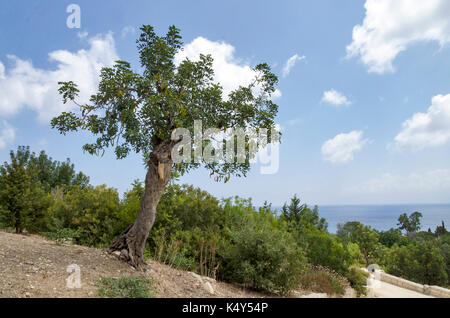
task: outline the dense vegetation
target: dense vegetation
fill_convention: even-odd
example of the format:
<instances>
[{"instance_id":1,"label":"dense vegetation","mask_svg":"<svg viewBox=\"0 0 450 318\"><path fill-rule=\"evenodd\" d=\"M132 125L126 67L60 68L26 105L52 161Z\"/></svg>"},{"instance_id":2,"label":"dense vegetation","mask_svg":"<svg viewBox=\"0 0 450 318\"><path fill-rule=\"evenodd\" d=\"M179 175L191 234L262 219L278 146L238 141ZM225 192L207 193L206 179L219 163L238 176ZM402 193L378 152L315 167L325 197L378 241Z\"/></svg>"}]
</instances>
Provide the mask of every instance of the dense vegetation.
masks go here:
<instances>
[{"instance_id":1,"label":"dense vegetation","mask_svg":"<svg viewBox=\"0 0 450 318\"><path fill-rule=\"evenodd\" d=\"M420 226L420 220L422 216L420 212L414 212L409 216L402 214L399 218L398 228L392 228L387 231L379 232L358 222L349 222L343 225L339 225L337 235L344 242L353 242L358 244L367 264L376 264L389 273L418 283L448 287L450 283L450 233L446 230L444 222L433 232L429 229L425 232L419 232Z\"/></svg>"},{"instance_id":2,"label":"dense vegetation","mask_svg":"<svg viewBox=\"0 0 450 318\"><path fill-rule=\"evenodd\" d=\"M102 67L97 93L91 96L87 105L78 100L79 88L73 81L59 82L59 91L64 103L74 104L79 111L64 112L51 120L51 125L62 134L83 130L95 136L96 142L84 144L83 150L92 155L98 155L108 149L113 149L117 159L123 159L133 152L142 155L147 169L139 214L132 224L110 244L109 250L119 252L122 259L137 269L143 265L147 239L156 219L157 207L169 181L174 173L184 174L201 166L207 169L216 180L228 181L232 176L244 176L250 171L250 162L256 153L249 148L263 148L268 143L279 141L279 135L275 128L274 120L278 111L278 106L272 102L272 95L276 92L277 76L271 72L269 65L265 63L258 64L252 70L252 78L248 84L241 85L227 94L220 83L216 84L212 56L200 54L199 61L193 61L187 58L176 64L176 54L183 49L181 31L172 25L164 36L157 35L154 28L144 24L140 29L141 33L136 42L141 67L133 67L127 61L116 61L113 67ZM244 127L258 133L257 142L253 142L251 147L247 141L243 150L239 145L239 138L216 138L207 134L208 128L214 128L214 135L219 131L239 130ZM195 136L198 124L206 129L205 138L192 148L189 136Z\"/></svg>"},{"instance_id":3,"label":"dense vegetation","mask_svg":"<svg viewBox=\"0 0 450 318\"><path fill-rule=\"evenodd\" d=\"M203 190L186 185L170 183L160 201L154 227L147 241L146 256L178 268L189 270L225 281L237 283L259 290L285 292L300 287L320 292L343 294L348 283L360 294L364 294L365 276L358 268L375 263L390 273L416 282L444 286L449 286L450 252L450 235L443 224L437 227L435 231L419 232L421 213L400 216L398 228L380 232L358 222L350 222L339 226L336 236L328 232L326 219L320 218L317 206L313 208L303 204L296 195L278 212L267 203L261 208L254 207L250 199L234 198L218 199ZM17 232L40 233L60 243L70 240L78 244L96 247L106 247L135 220L144 191L143 183L135 181L121 199L117 190L104 186L93 186L89 184L89 178L82 173L77 173L69 160L62 162L55 161L42 151L38 156L26 147L19 147L16 152L12 151L10 162L5 162L0 169L0 226Z\"/></svg>"}]
</instances>

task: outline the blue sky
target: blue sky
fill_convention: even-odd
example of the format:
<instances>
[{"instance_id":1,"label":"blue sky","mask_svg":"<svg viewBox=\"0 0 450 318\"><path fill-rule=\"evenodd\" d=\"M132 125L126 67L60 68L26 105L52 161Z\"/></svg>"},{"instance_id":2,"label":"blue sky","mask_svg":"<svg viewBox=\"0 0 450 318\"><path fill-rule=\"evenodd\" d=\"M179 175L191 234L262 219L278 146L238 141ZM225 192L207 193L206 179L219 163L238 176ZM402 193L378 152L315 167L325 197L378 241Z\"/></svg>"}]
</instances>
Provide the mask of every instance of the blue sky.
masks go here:
<instances>
[{"instance_id":1,"label":"blue sky","mask_svg":"<svg viewBox=\"0 0 450 318\"><path fill-rule=\"evenodd\" d=\"M83 133L62 136L50 128L49 118L68 107L62 105L55 89L56 80L69 76L82 82L87 97L94 89L98 68L120 58L138 66L135 42L140 24L151 24L162 35L172 23L181 29L184 43L194 50L209 49L229 68L235 65L239 70L264 62L269 63L280 79L278 88L282 95L274 100L280 106L277 121L283 130L279 171L271 175L261 175L256 165L247 178L233 179L226 184L213 182L207 171L200 169L182 178L179 182L194 184L219 197L239 196L252 198L256 205L266 200L280 206L296 192L308 204L448 203L450 190L450 49L447 45L450 41L450 7L445 0L421 1L370 0L366 1L343 0L297 1L171 1L17 1L2 3L0 13L0 153L0 161L8 160L10 149L29 144L34 151L45 149L54 159L63 160L69 156L78 169L89 175L93 184L106 184L124 192L135 178L144 179L145 171L139 154L117 162L110 151L103 157L93 157L82 152L81 146L92 137ZM81 7L81 28L68 28L66 7L73 2ZM240 75L226 73L221 76L232 78ZM220 51L224 48L235 48L231 53Z\"/></svg>"}]
</instances>

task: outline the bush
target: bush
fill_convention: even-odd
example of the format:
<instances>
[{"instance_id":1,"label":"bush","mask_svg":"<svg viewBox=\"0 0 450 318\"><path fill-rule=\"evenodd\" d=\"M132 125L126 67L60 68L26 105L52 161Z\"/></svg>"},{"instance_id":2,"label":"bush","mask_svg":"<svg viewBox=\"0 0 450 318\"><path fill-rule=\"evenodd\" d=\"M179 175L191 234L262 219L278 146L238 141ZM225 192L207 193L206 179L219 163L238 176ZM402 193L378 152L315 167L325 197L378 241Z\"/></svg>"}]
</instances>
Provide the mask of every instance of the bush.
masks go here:
<instances>
[{"instance_id":1,"label":"bush","mask_svg":"<svg viewBox=\"0 0 450 318\"><path fill-rule=\"evenodd\" d=\"M186 256L186 253L183 249L183 243L175 238L174 237L168 238L166 231L160 231L155 238L155 247L152 254L152 257L155 261L166 264L173 267L188 271L195 270L197 264L195 260Z\"/></svg>"},{"instance_id":2,"label":"bush","mask_svg":"<svg viewBox=\"0 0 450 318\"><path fill-rule=\"evenodd\" d=\"M343 275L351 265L355 261L349 251L346 245L341 242L340 239L330 234L323 231L316 230L308 233L303 237L306 242L304 247L309 263L313 265L320 265L329 268Z\"/></svg>"},{"instance_id":3,"label":"bush","mask_svg":"<svg viewBox=\"0 0 450 318\"><path fill-rule=\"evenodd\" d=\"M440 248L441 254L442 255L444 259L447 276L448 279L446 287L450 286L450 245L446 243L442 243L444 244L440 244Z\"/></svg>"},{"instance_id":4,"label":"bush","mask_svg":"<svg viewBox=\"0 0 450 318\"><path fill-rule=\"evenodd\" d=\"M79 233L74 239L77 244L99 247L108 245L121 231L118 227L118 214L121 208L119 196L116 190L103 185L95 187L81 187L75 186L58 198L55 197L55 202L51 210L53 218L53 232L57 232L60 229L71 229Z\"/></svg>"},{"instance_id":5,"label":"bush","mask_svg":"<svg viewBox=\"0 0 450 318\"><path fill-rule=\"evenodd\" d=\"M349 282L351 287L356 291L358 297L367 295L367 290L366 288L369 275L358 268L354 267L351 267L348 272L347 271L346 277Z\"/></svg>"},{"instance_id":6,"label":"bush","mask_svg":"<svg viewBox=\"0 0 450 318\"><path fill-rule=\"evenodd\" d=\"M378 232L373 229L369 226L367 226L359 222L353 221L342 224L338 224L338 228L337 235L344 243L349 243L349 242L358 244L361 253L364 258L366 264L364 265L369 266L372 262L373 255L375 250L379 244L379 236Z\"/></svg>"},{"instance_id":7,"label":"bush","mask_svg":"<svg viewBox=\"0 0 450 318\"><path fill-rule=\"evenodd\" d=\"M325 293L329 295L334 295L343 296L347 287L348 287L348 283L346 279L340 275L324 267L318 266L308 266L302 273L300 277L300 287L304 290L320 293Z\"/></svg>"},{"instance_id":8,"label":"bush","mask_svg":"<svg viewBox=\"0 0 450 318\"><path fill-rule=\"evenodd\" d=\"M70 242L79 237L79 232L75 230L67 228L63 228L65 229L57 229L56 231L52 232L42 232L41 235L55 241L58 244L63 244L67 242Z\"/></svg>"},{"instance_id":9,"label":"bush","mask_svg":"<svg viewBox=\"0 0 450 318\"><path fill-rule=\"evenodd\" d=\"M30 154L29 149L19 147L18 152L10 151L11 164L6 162L0 166L0 207L1 221L4 227L14 227L17 233L22 233L25 229L30 233L36 233L47 230L49 221L48 214L48 210L52 202L50 197L41 187L40 182L36 180L36 171L28 165Z\"/></svg>"},{"instance_id":10,"label":"bush","mask_svg":"<svg viewBox=\"0 0 450 318\"><path fill-rule=\"evenodd\" d=\"M98 297L119 298L150 298L154 297L154 291L152 287L155 283L153 281L143 277L137 276L130 276L128 277L113 278L103 277L101 278L98 293Z\"/></svg>"},{"instance_id":11,"label":"bush","mask_svg":"<svg viewBox=\"0 0 450 318\"><path fill-rule=\"evenodd\" d=\"M389 254L388 260L386 268L389 273L418 283L431 285L446 286L448 285L447 266L444 257L435 242L423 241L412 243L407 246L400 246L394 245Z\"/></svg>"},{"instance_id":12,"label":"bush","mask_svg":"<svg viewBox=\"0 0 450 318\"><path fill-rule=\"evenodd\" d=\"M223 208L218 200L206 192L191 186L169 185L166 190L158 206L156 220L149 237L149 248L154 259L167 264L186 270L191 270L205 276L215 278L217 271L220 266L220 257L218 253L218 246L222 243L229 240L228 236L224 234L225 213ZM139 192L135 185L134 195L131 191L127 193L125 210L135 202Z\"/></svg>"},{"instance_id":13,"label":"bush","mask_svg":"<svg viewBox=\"0 0 450 318\"><path fill-rule=\"evenodd\" d=\"M118 219L117 224L117 230L121 233L132 224L133 224L137 217L140 209L140 204L145 190L142 182L136 180L133 181L131 190L125 192L124 197L121 203L122 206L120 210L117 214ZM159 203L158 207L161 205ZM159 210L157 214L159 214Z\"/></svg>"},{"instance_id":14,"label":"bush","mask_svg":"<svg viewBox=\"0 0 450 318\"><path fill-rule=\"evenodd\" d=\"M390 248L395 244L399 245L400 246L406 245L409 243L409 239L407 237L403 236L400 229L390 229L390 230L382 232L380 232L379 242L383 245L389 248Z\"/></svg>"},{"instance_id":15,"label":"bush","mask_svg":"<svg viewBox=\"0 0 450 318\"><path fill-rule=\"evenodd\" d=\"M0 214L0 229L6 229L11 228L5 223L7 223L5 219L6 219L4 215L1 212Z\"/></svg>"},{"instance_id":16,"label":"bush","mask_svg":"<svg viewBox=\"0 0 450 318\"><path fill-rule=\"evenodd\" d=\"M303 268L304 260L303 252L289 233L281 231L269 224L263 224L259 226L253 220L249 220L240 227L232 231L232 245L222 250L224 265L222 273L223 278L235 282L243 284L244 286L258 290L263 290L271 292L278 291L282 293L286 293L298 286L300 274Z\"/></svg>"},{"instance_id":17,"label":"bush","mask_svg":"<svg viewBox=\"0 0 450 318\"><path fill-rule=\"evenodd\" d=\"M173 236L182 243L182 247L181 252L190 259L194 260L194 265L193 270L201 275L216 278L218 268L220 267L220 258L218 254L218 246L221 241L224 245L225 240L221 237L220 233L216 233L208 231L203 231L197 227L189 231L179 231Z\"/></svg>"}]
</instances>

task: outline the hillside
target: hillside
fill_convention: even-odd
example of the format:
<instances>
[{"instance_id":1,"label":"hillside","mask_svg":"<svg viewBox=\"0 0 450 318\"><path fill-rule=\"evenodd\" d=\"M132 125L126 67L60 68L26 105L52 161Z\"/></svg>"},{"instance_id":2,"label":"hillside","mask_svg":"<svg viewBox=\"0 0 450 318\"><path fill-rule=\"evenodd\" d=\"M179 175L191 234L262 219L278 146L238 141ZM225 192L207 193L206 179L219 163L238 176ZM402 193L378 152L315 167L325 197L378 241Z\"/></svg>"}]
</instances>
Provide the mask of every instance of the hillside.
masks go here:
<instances>
[{"instance_id":1,"label":"hillside","mask_svg":"<svg viewBox=\"0 0 450 318\"><path fill-rule=\"evenodd\" d=\"M145 272L139 272L109 254L103 249L67 244L59 245L52 241L36 235L21 235L0 231L0 297L97 297L98 283L101 277L146 276L156 281L157 297L193 297L197 298L208 297L224 297L228 298L239 297L274 297L274 295L268 295L246 290L238 286L200 277L192 273L178 270L162 264L149 260L149 270ZM81 288L70 289L66 287L66 280L69 275L66 267L72 264L77 264L81 270ZM310 294L304 290L295 293L295 297Z\"/></svg>"}]
</instances>

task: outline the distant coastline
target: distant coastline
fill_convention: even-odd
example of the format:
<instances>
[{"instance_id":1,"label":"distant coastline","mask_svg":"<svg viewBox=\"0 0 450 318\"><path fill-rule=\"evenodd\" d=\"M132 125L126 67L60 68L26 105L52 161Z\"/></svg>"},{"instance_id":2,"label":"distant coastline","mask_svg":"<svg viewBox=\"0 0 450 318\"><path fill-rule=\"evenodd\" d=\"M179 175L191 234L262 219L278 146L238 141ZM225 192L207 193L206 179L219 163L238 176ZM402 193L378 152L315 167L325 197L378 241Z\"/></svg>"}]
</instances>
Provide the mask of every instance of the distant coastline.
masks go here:
<instances>
[{"instance_id":1,"label":"distant coastline","mask_svg":"<svg viewBox=\"0 0 450 318\"><path fill-rule=\"evenodd\" d=\"M328 224L328 231L335 234L337 229L337 224L352 221L357 221L370 226L380 231L388 230L397 227L397 220L400 214L405 213L409 214L413 212L418 211L422 213L423 217L421 221L422 229L420 230L427 231L429 227L433 231L443 221L450 226L450 203L440 203L436 204L394 204L378 205L374 204L360 205L319 205L319 215L327 220ZM274 209L281 212L281 206L274 207Z\"/></svg>"}]
</instances>

